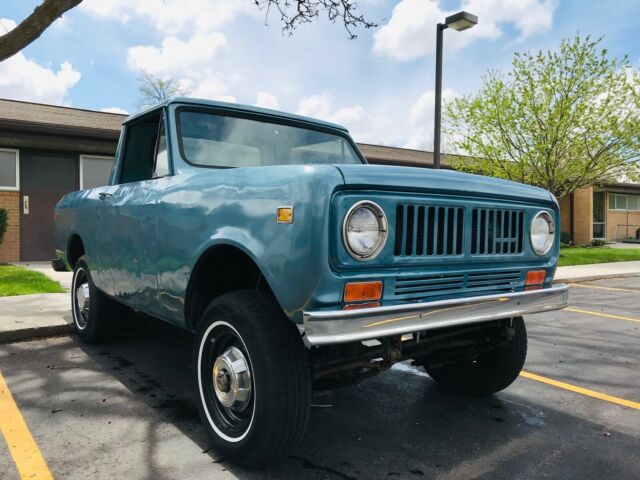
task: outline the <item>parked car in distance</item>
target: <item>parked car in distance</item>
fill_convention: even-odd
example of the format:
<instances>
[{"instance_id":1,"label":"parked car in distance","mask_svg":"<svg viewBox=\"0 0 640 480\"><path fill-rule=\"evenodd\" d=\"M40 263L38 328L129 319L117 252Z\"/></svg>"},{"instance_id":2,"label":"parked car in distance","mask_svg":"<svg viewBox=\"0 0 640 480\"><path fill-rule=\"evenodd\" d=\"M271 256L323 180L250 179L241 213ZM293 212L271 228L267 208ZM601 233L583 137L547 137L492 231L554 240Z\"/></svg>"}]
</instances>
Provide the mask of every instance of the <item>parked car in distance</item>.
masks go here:
<instances>
[{"instance_id":1,"label":"parked car in distance","mask_svg":"<svg viewBox=\"0 0 640 480\"><path fill-rule=\"evenodd\" d=\"M559 255L558 204L550 192L518 183L444 170L368 165L344 127L281 112L195 99L173 99L129 117L124 124L109 185L71 193L62 198L55 210L55 245L59 263L74 271L71 299L77 336L92 343L109 335L129 308L194 332L193 383L202 421L220 454L241 464L263 466L278 460L300 441L307 427L312 389L331 389L361 381L400 361L411 360L445 388L473 396L494 394L514 382L523 366L528 346L523 315L566 307L568 287L552 283Z\"/></svg>"}]
</instances>

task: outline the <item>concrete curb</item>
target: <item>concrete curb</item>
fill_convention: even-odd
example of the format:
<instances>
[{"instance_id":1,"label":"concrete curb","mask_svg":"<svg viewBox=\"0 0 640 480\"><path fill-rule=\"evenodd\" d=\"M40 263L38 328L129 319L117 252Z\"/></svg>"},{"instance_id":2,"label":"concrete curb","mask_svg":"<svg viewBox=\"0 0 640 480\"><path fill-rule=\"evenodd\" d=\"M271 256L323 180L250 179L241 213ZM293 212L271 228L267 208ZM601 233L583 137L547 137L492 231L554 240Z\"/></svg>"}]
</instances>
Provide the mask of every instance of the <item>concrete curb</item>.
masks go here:
<instances>
[{"instance_id":1,"label":"concrete curb","mask_svg":"<svg viewBox=\"0 0 640 480\"><path fill-rule=\"evenodd\" d=\"M0 332L0 344L21 342L71 334L74 330L74 326L71 324L66 324L62 325L52 325L26 328Z\"/></svg>"},{"instance_id":2,"label":"concrete curb","mask_svg":"<svg viewBox=\"0 0 640 480\"><path fill-rule=\"evenodd\" d=\"M565 283L565 284L586 282L599 280L621 278L625 278L640 277L640 272L635 272L633 273L624 273L602 274L589 276L579 277L573 277L562 279L554 279L553 284L560 284Z\"/></svg>"}]
</instances>

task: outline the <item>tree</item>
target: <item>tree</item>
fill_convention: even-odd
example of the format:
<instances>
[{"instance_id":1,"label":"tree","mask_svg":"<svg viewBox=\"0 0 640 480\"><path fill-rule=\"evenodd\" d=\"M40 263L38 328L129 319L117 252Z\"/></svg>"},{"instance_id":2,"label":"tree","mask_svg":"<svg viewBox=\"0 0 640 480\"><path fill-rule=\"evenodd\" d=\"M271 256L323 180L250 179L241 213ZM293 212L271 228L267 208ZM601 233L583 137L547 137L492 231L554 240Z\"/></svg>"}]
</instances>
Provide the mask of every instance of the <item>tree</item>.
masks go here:
<instances>
[{"instance_id":1,"label":"tree","mask_svg":"<svg viewBox=\"0 0 640 480\"><path fill-rule=\"evenodd\" d=\"M358 27L370 28L377 26L356 13L357 6L355 0L249 0L262 10L266 11L267 18L272 8L277 8L284 26L282 31L291 34L300 24L309 23L318 17L321 11L325 11L330 21L334 22L341 20L351 39L357 37L352 31ZM35 40L57 19L66 12L80 4L83 0L43 0L39 6L13 30L0 36L0 62L12 56L27 46ZM158 8L162 7L161 0L157 0L159 3ZM203 16L208 13L202 12Z\"/></svg>"},{"instance_id":2,"label":"tree","mask_svg":"<svg viewBox=\"0 0 640 480\"><path fill-rule=\"evenodd\" d=\"M453 100L445 108L445 130L452 148L470 155L453 160L453 166L461 170L504 178L543 187L560 199L579 188L638 177L640 153L640 76L630 66L627 58L619 59L609 58L607 50L600 47L602 39L592 40L590 36L582 39L578 33L572 40L562 40L559 51L515 53L512 63L512 70L506 75L498 71L491 71L483 77L483 85L478 93Z\"/></svg>"},{"instance_id":3,"label":"tree","mask_svg":"<svg viewBox=\"0 0 640 480\"><path fill-rule=\"evenodd\" d=\"M190 94L190 90L184 86L181 82L171 78L164 78L156 77L147 72L142 71L138 78L138 90L141 98L138 103L138 107L142 107L152 105L163 101L173 97L181 96Z\"/></svg>"}]
</instances>

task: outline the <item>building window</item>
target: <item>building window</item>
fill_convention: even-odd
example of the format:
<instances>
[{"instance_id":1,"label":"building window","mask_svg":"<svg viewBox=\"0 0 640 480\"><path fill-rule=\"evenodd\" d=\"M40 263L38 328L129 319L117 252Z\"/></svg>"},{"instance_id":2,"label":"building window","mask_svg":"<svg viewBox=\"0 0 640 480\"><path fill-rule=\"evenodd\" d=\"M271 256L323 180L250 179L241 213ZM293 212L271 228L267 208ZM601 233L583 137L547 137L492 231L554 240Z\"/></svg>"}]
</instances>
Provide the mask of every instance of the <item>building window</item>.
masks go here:
<instances>
[{"instance_id":1,"label":"building window","mask_svg":"<svg viewBox=\"0 0 640 480\"><path fill-rule=\"evenodd\" d=\"M640 195L630 195L614 194L610 194L610 203L609 207L611 210L628 211L640 211Z\"/></svg>"},{"instance_id":2,"label":"building window","mask_svg":"<svg viewBox=\"0 0 640 480\"><path fill-rule=\"evenodd\" d=\"M10 190L15 191L19 190L19 154L18 150L8 149L0 149L0 190Z\"/></svg>"},{"instance_id":3,"label":"building window","mask_svg":"<svg viewBox=\"0 0 640 480\"><path fill-rule=\"evenodd\" d=\"M112 169L114 160L112 157L108 157L81 155L80 158L80 189L84 190L106 185L108 184Z\"/></svg>"}]
</instances>

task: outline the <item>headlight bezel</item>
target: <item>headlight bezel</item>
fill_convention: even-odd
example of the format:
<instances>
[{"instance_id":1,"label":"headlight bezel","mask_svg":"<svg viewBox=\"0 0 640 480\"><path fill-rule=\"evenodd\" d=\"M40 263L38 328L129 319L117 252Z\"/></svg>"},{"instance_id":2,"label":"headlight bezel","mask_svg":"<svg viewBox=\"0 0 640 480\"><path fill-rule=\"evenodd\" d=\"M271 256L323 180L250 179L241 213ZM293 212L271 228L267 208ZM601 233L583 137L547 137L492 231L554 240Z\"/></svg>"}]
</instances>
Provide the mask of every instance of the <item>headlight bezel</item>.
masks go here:
<instances>
[{"instance_id":1,"label":"headlight bezel","mask_svg":"<svg viewBox=\"0 0 640 480\"><path fill-rule=\"evenodd\" d=\"M383 249L386 244L388 236L388 223L386 215L383 209L376 203L370 200L360 200L352 205L346 213L343 220L342 231L343 244L348 254L353 258L359 261L364 261L371 260L377 257ZM347 235L349 222L352 216L359 208L366 208L374 214L378 222L378 230L380 233L380 237L374 249L368 254L363 255L355 251L350 244Z\"/></svg>"},{"instance_id":2,"label":"headlight bezel","mask_svg":"<svg viewBox=\"0 0 640 480\"><path fill-rule=\"evenodd\" d=\"M543 210L535 214L530 223L529 233L530 245L535 254L539 256L545 256L551 251L555 243L556 237L556 228L555 221L552 214L547 211ZM543 217L549 226L549 235L544 247L540 250L537 249L534 243L533 236L533 226L537 219Z\"/></svg>"}]
</instances>

